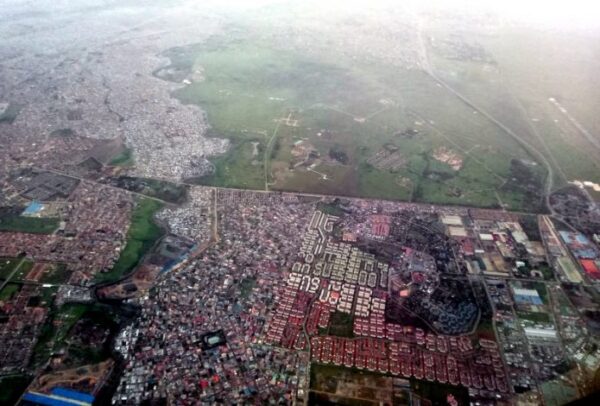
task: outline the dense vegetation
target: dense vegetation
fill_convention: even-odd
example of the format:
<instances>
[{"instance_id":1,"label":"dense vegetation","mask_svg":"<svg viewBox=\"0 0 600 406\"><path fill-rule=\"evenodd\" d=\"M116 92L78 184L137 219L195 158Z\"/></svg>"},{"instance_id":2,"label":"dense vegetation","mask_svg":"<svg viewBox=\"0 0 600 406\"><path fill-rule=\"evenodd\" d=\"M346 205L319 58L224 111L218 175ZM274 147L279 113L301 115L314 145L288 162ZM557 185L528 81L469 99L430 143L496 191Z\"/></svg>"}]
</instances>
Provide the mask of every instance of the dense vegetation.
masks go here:
<instances>
[{"instance_id":1,"label":"dense vegetation","mask_svg":"<svg viewBox=\"0 0 600 406\"><path fill-rule=\"evenodd\" d=\"M118 260L110 271L105 273L100 273L96 275L96 282L106 282L120 279L127 274L132 271L141 259L163 235L164 231L154 222L153 217L156 212L162 208L162 204L154 200L148 199L141 199L137 205L132 215L131 224L128 232L127 243Z\"/></svg>"}]
</instances>

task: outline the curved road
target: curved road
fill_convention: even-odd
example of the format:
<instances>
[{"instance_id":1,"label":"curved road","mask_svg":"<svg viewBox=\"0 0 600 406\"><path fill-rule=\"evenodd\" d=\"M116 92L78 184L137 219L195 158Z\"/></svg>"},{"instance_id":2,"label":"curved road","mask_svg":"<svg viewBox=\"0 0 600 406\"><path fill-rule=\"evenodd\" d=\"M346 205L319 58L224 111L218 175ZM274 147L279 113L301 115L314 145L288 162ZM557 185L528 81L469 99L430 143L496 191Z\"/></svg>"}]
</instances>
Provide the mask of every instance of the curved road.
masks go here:
<instances>
[{"instance_id":1,"label":"curved road","mask_svg":"<svg viewBox=\"0 0 600 406\"><path fill-rule=\"evenodd\" d=\"M423 71L435 81L469 107L476 111L483 116L516 141L530 154L539 158L547 170L547 175L545 181L544 193L546 206L552 215L556 214L550 204L550 195L554 186L554 174L552 166L544 154L508 127L493 116L482 107L472 101L441 78L435 74L430 64L425 43L423 39L422 31L422 20L419 19L417 32L418 38L418 48L419 57Z\"/></svg>"}]
</instances>

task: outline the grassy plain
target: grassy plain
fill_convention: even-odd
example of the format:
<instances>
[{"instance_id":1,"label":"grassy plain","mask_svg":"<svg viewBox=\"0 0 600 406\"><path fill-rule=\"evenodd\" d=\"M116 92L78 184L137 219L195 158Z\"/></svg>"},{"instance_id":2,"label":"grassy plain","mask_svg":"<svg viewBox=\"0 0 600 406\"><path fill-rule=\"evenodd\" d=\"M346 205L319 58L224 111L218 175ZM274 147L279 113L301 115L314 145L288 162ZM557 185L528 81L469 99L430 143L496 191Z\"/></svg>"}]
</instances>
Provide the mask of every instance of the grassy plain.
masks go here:
<instances>
[{"instance_id":1,"label":"grassy plain","mask_svg":"<svg viewBox=\"0 0 600 406\"><path fill-rule=\"evenodd\" d=\"M492 60L491 64L473 61L468 58L444 58L444 46L429 44L432 64L436 73L476 104L486 110L529 143L533 148L546 157L554 173L554 189L561 187L571 179L600 181L600 149L572 122L571 117L584 129L594 135L600 130L596 116L600 103L600 90L596 73L600 68L598 52L595 46L597 39L589 33L579 32L566 34L560 31L540 30L508 24L483 35L476 30L466 30L461 33L459 42L482 47ZM427 34L439 39L454 38L445 25L433 22L427 29ZM567 112L563 112L550 99L556 99Z\"/></svg>"},{"instance_id":2,"label":"grassy plain","mask_svg":"<svg viewBox=\"0 0 600 406\"><path fill-rule=\"evenodd\" d=\"M21 259L6 258L2 258L1 260L0 258L0 279L6 279L14 270L19 264L21 261Z\"/></svg>"},{"instance_id":3,"label":"grassy plain","mask_svg":"<svg viewBox=\"0 0 600 406\"><path fill-rule=\"evenodd\" d=\"M180 88L173 94L184 103L199 105L206 113L211 135L230 139L233 145L227 153L214 159L215 173L196 180L202 184L246 188L283 190L479 206L538 211L542 200L542 187L546 172L536 155L420 70L394 67L368 59L351 58L332 48L327 55L302 53L263 37L257 38L244 34L210 38L206 43L169 51L170 63L159 76L169 80L192 78L192 83ZM529 130L529 122L521 119L521 107L503 99L504 92L498 87L488 89L477 85L492 76L479 72L477 64L464 62L465 73L459 80L468 81L475 75L475 85L458 86L461 91L483 98L486 92L495 92L484 105L499 115L501 120L516 117L511 124L515 131ZM393 168L379 167L367 161L386 147L397 149L400 164ZM453 167L441 161L434 153L442 149L450 150L462 160L461 164ZM433 56L443 72L452 73L456 63ZM348 159L342 162L331 157L331 150L340 151ZM406 130L415 130L412 135L406 136ZM193 79L200 71L202 79Z\"/></svg>"},{"instance_id":4,"label":"grassy plain","mask_svg":"<svg viewBox=\"0 0 600 406\"><path fill-rule=\"evenodd\" d=\"M17 293L20 289L20 285L11 283L9 283L5 285L5 286L0 292L0 301L7 301L11 299L13 295Z\"/></svg>"},{"instance_id":5,"label":"grassy plain","mask_svg":"<svg viewBox=\"0 0 600 406\"><path fill-rule=\"evenodd\" d=\"M34 263L30 261L24 260L18 270L13 276L12 281L20 281L24 280L27 275L32 268L34 264Z\"/></svg>"},{"instance_id":6,"label":"grassy plain","mask_svg":"<svg viewBox=\"0 0 600 406\"><path fill-rule=\"evenodd\" d=\"M24 232L38 234L52 234L58 228L60 220L57 218L42 218L18 216L7 216L0 219L0 231Z\"/></svg>"}]
</instances>

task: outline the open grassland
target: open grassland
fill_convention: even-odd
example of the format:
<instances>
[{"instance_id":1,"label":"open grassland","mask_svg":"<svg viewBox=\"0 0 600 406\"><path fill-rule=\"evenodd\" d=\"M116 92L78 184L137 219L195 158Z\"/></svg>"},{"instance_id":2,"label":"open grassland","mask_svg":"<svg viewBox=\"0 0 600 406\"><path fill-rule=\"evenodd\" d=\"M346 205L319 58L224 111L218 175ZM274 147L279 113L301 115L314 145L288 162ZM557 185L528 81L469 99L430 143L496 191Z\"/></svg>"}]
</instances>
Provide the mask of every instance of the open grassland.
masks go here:
<instances>
[{"instance_id":1,"label":"open grassland","mask_svg":"<svg viewBox=\"0 0 600 406\"><path fill-rule=\"evenodd\" d=\"M114 166L130 167L134 165L133 155L131 149L127 148L125 148L125 149L112 159L109 163L109 165Z\"/></svg>"},{"instance_id":2,"label":"open grassland","mask_svg":"<svg viewBox=\"0 0 600 406\"><path fill-rule=\"evenodd\" d=\"M22 260L20 266L18 266L18 270L15 273L11 279L11 281L23 281L27 275L33 267L34 263L30 261L26 260Z\"/></svg>"},{"instance_id":3,"label":"open grassland","mask_svg":"<svg viewBox=\"0 0 600 406\"><path fill-rule=\"evenodd\" d=\"M9 301L20 289L20 285L16 284L9 283L5 285L5 286L0 292L0 301Z\"/></svg>"},{"instance_id":4,"label":"open grassland","mask_svg":"<svg viewBox=\"0 0 600 406\"><path fill-rule=\"evenodd\" d=\"M481 45L493 61L487 63L472 61L467 58L447 59L440 50L439 42L454 35L441 25L432 24L427 31L430 36L436 38L436 44L430 43L430 58L435 72L478 106L483 108L529 143L537 152L545 156L553 172L553 189L559 188L572 179L600 182L600 139L593 140L600 130L600 123L597 119L597 112L600 107L600 84L597 73L600 68L597 39L590 34L578 33L570 36L558 31L537 31L526 27L507 26L483 36L477 31L461 33L460 42L470 45Z\"/></svg>"},{"instance_id":5,"label":"open grassland","mask_svg":"<svg viewBox=\"0 0 600 406\"><path fill-rule=\"evenodd\" d=\"M148 199L141 199L137 205L132 215L131 224L128 232L127 243L118 260L110 271L105 273L97 273L95 280L97 282L107 282L120 279L125 275L132 271L146 253L151 249L158 239L162 237L164 232L153 220L154 214L162 208L162 204L154 200Z\"/></svg>"},{"instance_id":6,"label":"open grassland","mask_svg":"<svg viewBox=\"0 0 600 406\"><path fill-rule=\"evenodd\" d=\"M331 55L318 58L276 46L266 39L213 37L207 43L169 51L172 65L157 75L170 80L192 79L191 83L176 91L175 96L185 103L197 104L205 110L212 134L230 139L233 145L228 152L214 160L214 174L195 180L202 184L245 188L270 189L492 207L504 207L515 210L540 210L542 188L545 171L532 154L490 121L459 100L422 71L397 68L339 55L332 49ZM515 181L513 161L525 162L528 181ZM455 166L439 159L439 151L448 151L461 161ZM375 156L394 154L384 165L373 164Z\"/></svg>"},{"instance_id":7,"label":"open grassland","mask_svg":"<svg viewBox=\"0 0 600 406\"><path fill-rule=\"evenodd\" d=\"M0 231L22 232L40 234L52 234L58 228L60 220L57 218L41 218L33 217L15 216L11 215L0 218Z\"/></svg>"},{"instance_id":8,"label":"open grassland","mask_svg":"<svg viewBox=\"0 0 600 406\"><path fill-rule=\"evenodd\" d=\"M558 406L567 404L575 401L578 397L577 389L563 380L556 379L556 380L544 382L540 385L544 399L544 403L549 406Z\"/></svg>"},{"instance_id":9,"label":"open grassland","mask_svg":"<svg viewBox=\"0 0 600 406\"><path fill-rule=\"evenodd\" d=\"M17 266L21 263L22 259L6 258L0 258L0 279L6 279L10 276Z\"/></svg>"}]
</instances>

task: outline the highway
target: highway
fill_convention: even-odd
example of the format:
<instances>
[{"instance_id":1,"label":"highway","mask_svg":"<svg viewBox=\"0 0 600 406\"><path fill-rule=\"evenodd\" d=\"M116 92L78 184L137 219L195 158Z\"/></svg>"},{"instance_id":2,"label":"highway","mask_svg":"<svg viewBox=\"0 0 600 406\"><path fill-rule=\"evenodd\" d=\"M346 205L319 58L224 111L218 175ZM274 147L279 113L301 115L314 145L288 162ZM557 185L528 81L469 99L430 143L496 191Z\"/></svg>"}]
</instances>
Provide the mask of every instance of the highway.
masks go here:
<instances>
[{"instance_id":1,"label":"highway","mask_svg":"<svg viewBox=\"0 0 600 406\"><path fill-rule=\"evenodd\" d=\"M550 204L549 198L554 186L554 174L552 166L544 154L504 124L497 119L485 109L468 98L449 84L435 73L429 61L427 50L423 36L422 28L423 22L419 19L418 29L419 57L423 71L435 81L469 107L480 114L497 127L511 137L527 151L530 155L538 157L540 162L544 165L547 171L547 175L545 181L544 195L547 208L554 215L555 213Z\"/></svg>"}]
</instances>

